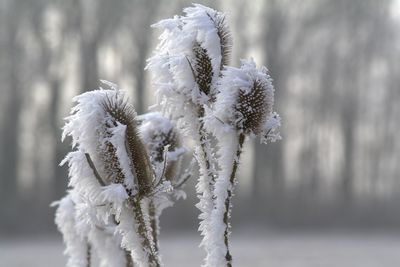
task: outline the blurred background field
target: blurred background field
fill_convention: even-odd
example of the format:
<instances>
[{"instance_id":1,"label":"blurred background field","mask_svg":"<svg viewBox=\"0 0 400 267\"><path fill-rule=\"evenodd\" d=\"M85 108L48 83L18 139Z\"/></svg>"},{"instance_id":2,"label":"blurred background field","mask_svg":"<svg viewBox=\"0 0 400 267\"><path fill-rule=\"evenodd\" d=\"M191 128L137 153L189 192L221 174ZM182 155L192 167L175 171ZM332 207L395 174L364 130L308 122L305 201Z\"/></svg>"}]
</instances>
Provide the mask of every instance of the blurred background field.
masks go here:
<instances>
[{"instance_id":1,"label":"blurred background field","mask_svg":"<svg viewBox=\"0 0 400 267\"><path fill-rule=\"evenodd\" d=\"M400 251L400 141L398 137L400 110L400 1L396 0L280 0L222 0L198 2L226 12L234 40L232 65L238 66L240 58L254 57L255 62L268 66L276 88L276 109L283 119L282 141L266 146L259 145L258 141L247 142L234 204L233 225L240 233L233 242L239 266L246 266L243 260L254 251L266 260L265 265L254 259L254 266L276 266L281 259L283 266L399 266L400 258L394 251ZM62 244L53 222L54 211L48 204L64 195L68 182L66 168L57 166L69 150L70 140L60 143L63 118L68 115L74 95L97 88L101 79L115 82L128 92L139 114L145 112L155 101L148 74L144 69L147 59L156 45L159 32L149 26L161 19L182 13L182 8L190 5L192 1L120 0L0 0L0 267L4 258L15 256L14 260L26 260L35 252L40 260L45 260L40 255L54 256L55 264L47 266L60 266ZM167 238L164 244L166 263L172 248L193 248L193 253L177 252L193 259L199 267L202 251L196 248L200 239L196 236L198 210L193 206L196 201L193 179L186 188L188 199L165 211L162 218L162 232ZM247 236L248 229L260 229L261 235L252 232ZM337 259L337 264L325 262L325 258ZM10 264L5 266L24 266L28 264Z\"/></svg>"},{"instance_id":2,"label":"blurred background field","mask_svg":"<svg viewBox=\"0 0 400 267\"><path fill-rule=\"evenodd\" d=\"M344 232L285 232L246 231L233 234L232 247L235 266L270 267L335 267L339 266L350 267L397 267L400 262L400 255L398 251L400 244L400 235L392 235L380 233ZM63 249L61 237L48 237L15 239L6 243L0 242L0 252L1 266L11 266L15 267L36 266L44 267L65 266L66 259L62 254ZM202 250L198 249L199 236L188 232L180 232L175 234L168 233L161 237L162 256L166 266L181 267L199 267L204 256ZM96 255L92 261L96 264Z\"/></svg>"}]
</instances>

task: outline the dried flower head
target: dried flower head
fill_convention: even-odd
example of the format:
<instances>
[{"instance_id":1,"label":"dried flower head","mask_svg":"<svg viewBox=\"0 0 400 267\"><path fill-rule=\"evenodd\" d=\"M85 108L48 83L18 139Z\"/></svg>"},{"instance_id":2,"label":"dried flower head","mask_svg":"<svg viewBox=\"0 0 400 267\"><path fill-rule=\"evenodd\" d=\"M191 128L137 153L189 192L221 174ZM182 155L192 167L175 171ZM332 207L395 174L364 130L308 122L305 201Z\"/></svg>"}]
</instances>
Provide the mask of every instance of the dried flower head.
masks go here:
<instances>
[{"instance_id":1,"label":"dried flower head","mask_svg":"<svg viewBox=\"0 0 400 267\"><path fill-rule=\"evenodd\" d=\"M199 87L200 91L206 95L209 95L211 91L211 84L213 76L213 71L212 67L211 60L207 53L207 50L200 45L200 44L196 42L193 48L194 60L193 69L195 80Z\"/></svg>"},{"instance_id":2,"label":"dried flower head","mask_svg":"<svg viewBox=\"0 0 400 267\"><path fill-rule=\"evenodd\" d=\"M107 141L106 140L103 147L99 149L100 151L100 156L102 161L104 165L104 171L106 175L104 178L105 178L107 184L112 183L114 183L123 184L125 179L124 180L124 175L121 167L116 153L116 149L111 142ZM108 133L106 138L109 138L110 136Z\"/></svg>"},{"instance_id":3,"label":"dried flower head","mask_svg":"<svg viewBox=\"0 0 400 267\"><path fill-rule=\"evenodd\" d=\"M151 71L153 79L152 80L157 89L157 93L162 104L167 103L166 98L175 106L180 106L173 111L182 111L185 105L177 103L174 100L177 96L186 98L184 103L191 102L198 104L204 104L208 101L214 101L216 92L216 84L221 74L221 71L229 61L232 43L231 36L228 26L225 21L225 15L210 8L195 3L193 6L184 9L185 16L175 16L174 18L163 20L152 26L163 29L163 33L160 36L160 42L153 56L148 61L147 69Z\"/></svg>"},{"instance_id":4,"label":"dried flower head","mask_svg":"<svg viewBox=\"0 0 400 267\"><path fill-rule=\"evenodd\" d=\"M164 172L165 177L168 181L172 181L177 178L179 171L181 155L186 151L181 146L180 136L176 129L169 119L166 118L156 111L139 116L140 126L140 132L142 139L145 143L150 155L153 165L159 166L163 166L165 158L167 159L165 173Z\"/></svg>"},{"instance_id":5,"label":"dried flower head","mask_svg":"<svg viewBox=\"0 0 400 267\"><path fill-rule=\"evenodd\" d=\"M253 84L249 90L244 89L240 90L237 98L237 102L235 108L235 121L237 122L236 127L241 130L247 133L253 132L255 134L259 134L263 130L262 128L266 120L267 116L272 110L271 103L269 103L267 87L268 86L264 81L256 79L258 80L253 81Z\"/></svg>"},{"instance_id":6,"label":"dried flower head","mask_svg":"<svg viewBox=\"0 0 400 267\"><path fill-rule=\"evenodd\" d=\"M229 27L226 22L225 14L208 7L198 4L194 4L193 7L189 7L184 9L186 16L181 19L184 21L184 30L191 32L197 31L196 41L200 43L209 53L210 58L215 59L215 73L219 74L219 70L222 70L224 65L228 65L232 47L232 39Z\"/></svg>"},{"instance_id":7,"label":"dried flower head","mask_svg":"<svg viewBox=\"0 0 400 267\"><path fill-rule=\"evenodd\" d=\"M228 67L222 73L223 75L219 83L220 92L218 95L213 116L221 120L231 126L235 129L246 134L263 135L266 130L266 125L273 113L274 93L274 89L266 67L258 68L253 60L242 60L242 65L240 68Z\"/></svg>"},{"instance_id":8,"label":"dried flower head","mask_svg":"<svg viewBox=\"0 0 400 267\"><path fill-rule=\"evenodd\" d=\"M126 148L130 163L131 170L138 183L138 190L140 195L144 196L151 192L152 187L153 173L151 167L150 160L145 147L139 135L136 119L136 113L132 105L129 104L127 100L123 95L117 93L115 94L106 96L102 104L104 110L109 116L108 122L107 120L108 134L116 134L112 129L120 124L126 126L125 133L125 144L123 144ZM106 146L110 159L115 159L115 157L111 155L117 151L109 144ZM118 170L119 163L110 163L111 167ZM120 176L117 171L116 178L116 182L120 182Z\"/></svg>"},{"instance_id":9,"label":"dried flower head","mask_svg":"<svg viewBox=\"0 0 400 267\"><path fill-rule=\"evenodd\" d=\"M212 14L214 15L207 14L211 18L210 19L214 24L218 36L220 41L221 59L220 66L220 70L223 70L224 66L227 66L229 63L232 50L232 37L228 24L226 23L225 14L220 12L216 12Z\"/></svg>"}]
</instances>

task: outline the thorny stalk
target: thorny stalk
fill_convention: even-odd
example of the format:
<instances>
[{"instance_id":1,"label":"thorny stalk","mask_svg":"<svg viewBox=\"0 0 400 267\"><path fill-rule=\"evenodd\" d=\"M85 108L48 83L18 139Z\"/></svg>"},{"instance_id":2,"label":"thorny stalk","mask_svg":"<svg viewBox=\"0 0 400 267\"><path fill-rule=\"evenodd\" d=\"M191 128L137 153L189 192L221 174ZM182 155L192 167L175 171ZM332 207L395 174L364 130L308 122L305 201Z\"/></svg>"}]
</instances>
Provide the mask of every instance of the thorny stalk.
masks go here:
<instances>
[{"instance_id":1,"label":"thorny stalk","mask_svg":"<svg viewBox=\"0 0 400 267\"><path fill-rule=\"evenodd\" d=\"M138 225L138 233L140 236L142 240L142 246L145 250L145 251L148 255L148 259L151 267L160 267L161 265L159 261L157 253L151 241L150 234L147 228L146 223L144 216L143 210L141 206L140 199L134 198L130 198L130 202L133 206L133 210L135 219Z\"/></svg>"},{"instance_id":2,"label":"thorny stalk","mask_svg":"<svg viewBox=\"0 0 400 267\"><path fill-rule=\"evenodd\" d=\"M158 234L159 224L159 220L157 214L156 206L153 199L149 203L149 210L150 224L152 231L152 237L155 251L157 252L155 253L159 253Z\"/></svg>"},{"instance_id":3,"label":"thorny stalk","mask_svg":"<svg viewBox=\"0 0 400 267\"><path fill-rule=\"evenodd\" d=\"M215 178L216 176L212 167L212 162L211 164L210 159L212 159L213 155L212 155L210 150L207 146L210 140L209 139L207 131L206 131L203 119L205 114L204 106L200 106L198 110L199 128L198 127L199 141L200 145L203 156L201 157L204 161L207 173L207 175L209 178L209 187L210 191L212 191L212 187L215 182Z\"/></svg>"},{"instance_id":4,"label":"thorny stalk","mask_svg":"<svg viewBox=\"0 0 400 267\"><path fill-rule=\"evenodd\" d=\"M87 252L86 256L87 262L87 267L90 267L91 265L91 246L89 242L87 242Z\"/></svg>"},{"instance_id":5,"label":"thorny stalk","mask_svg":"<svg viewBox=\"0 0 400 267\"><path fill-rule=\"evenodd\" d=\"M130 253L128 250L124 249L125 258L126 262L126 267L134 267L134 265L131 254Z\"/></svg>"},{"instance_id":6,"label":"thorny stalk","mask_svg":"<svg viewBox=\"0 0 400 267\"><path fill-rule=\"evenodd\" d=\"M236 157L233 163L232 170L230 176L229 184L227 191L227 196L225 200L225 209L223 217L224 227L225 225L224 237L224 241L227 251L225 256L227 267L232 267L232 256L229 249L230 224L229 220L230 220L231 215L232 203L231 205L233 191L235 186L236 180L236 175L240 159L240 156L242 152L243 145L245 138L245 134L240 132L239 137L238 146L236 152Z\"/></svg>"},{"instance_id":7,"label":"thorny stalk","mask_svg":"<svg viewBox=\"0 0 400 267\"><path fill-rule=\"evenodd\" d=\"M127 193L129 197L129 203L132 205L135 218L138 224L138 233L142 239L142 248L148 253L149 261L152 265L150 265L156 267L160 266L157 255L158 251L158 247L156 245L152 246L149 235L144 218L143 211L141 207L139 198L136 199L132 196L131 191L127 190ZM104 186L105 185L104 181L99 174L89 154L85 153L86 158L88 163L100 185ZM133 267L132 259L128 251L125 250L125 258L126 256L127 267ZM90 267L90 246L88 243L88 267ZM118 223L114 216L113 219L117 225Z\"/></svg>"}]
</instances>

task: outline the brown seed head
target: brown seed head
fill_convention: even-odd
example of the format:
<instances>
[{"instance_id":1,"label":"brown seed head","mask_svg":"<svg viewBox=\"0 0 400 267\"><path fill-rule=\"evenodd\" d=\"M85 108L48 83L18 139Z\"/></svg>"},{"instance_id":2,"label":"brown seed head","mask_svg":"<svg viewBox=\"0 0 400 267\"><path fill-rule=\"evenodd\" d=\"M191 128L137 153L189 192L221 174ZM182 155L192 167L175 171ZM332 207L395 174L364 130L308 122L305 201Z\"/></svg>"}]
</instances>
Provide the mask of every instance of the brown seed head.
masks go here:
<instances>
[{"instance_id":1,"label":"brown seed head","mask_svg":"<svg viewBox=\"0 0 400 267\"><path fill-rule=\"evenodd\" d=\"M136 113L133 107L129 104L125 98L117 93L113 96L110 96L105 99L103 105L104 110L110 115L113 121L115 127L117 121L118 122L126 126L126 149L131 161L131 169L138 182L139 195L144 196L151 192L152 187L153 173L151 167L150 160L146 150L139 136L136 121ZM115 154L115 149L108 149ZM116 178L118 182L120 178L118 174Z\"/></svg>"},{"instance_id":2,"label":"brown seed head","mask_svg":"<svg viewBox=\"0 0 400 267\"><path fill-rule=\"evenodd\" d=\"M272 104L266 87L267 85L266 83L260 80L254 80L251 90L239 90L239 93L235 110L236 108L235 116L237 130L243 130L246 134L253 133L257 135L263 131L263 127L267 119L268 114L272 113Z\"/></svg>"},{"instance_id":3,"label":"brown seed head","mask_svg":"<svg viewBox=\"0 0 400 267\"><path fill-rule=\"evenodd\" d=\"M107 184L112 183L116 183L123 184L124 182L124 175L123 173L117 156L115 147L110 143L112 142L107 141L104 146L104 147L101 152L101 157L104 164L104 170L106 175L105 179ZM107 135L109 135L108 132Z\"/></svg>"},{"instance_id":4,"label":"brown seed head","mask_svg":"<svg viewBox=\"0 0 400 267\"><path fill-rule=\"evenodd\" d=\"M232 36L228 25L226 22L225 15L221 13L217 12L214 17L213 15L207 14L211 20L213 22L217 32L217 34L220 40L221 57L220 70L221 70L226 66L229 64L232 50Z\"/></svg>"},{"instance_id":5,"label":"brown seed head","mask_svg":"<svg viewBox=\"0 0 400 267\"><path fill-rule=\"evenodd\" d=\"M168 152L173 152L181 147L181 143L180 136L175 127L170 123L168 119L156 113L155 115L149 116L144 115L143 120L139 123L143 123L141 127L141 133L145 136L146 144L148 150L154 165L158 165L159 166L164 165L165 155L165 148L168 147ZM176 178L179 171L180 162L180 158L175 159L171 159L167 157L166 169L164 175L167 180L172 181Z\"/></svg>"},{"instance_id":6,"label":"brown seed head","mask_svg":"<svg viewBox=\"0 0 400 267\"><path fill-rule=\"evenodd\" d=\"M207 53L207 50L203 48L200 44L196 42L193 48L194 58L194 70L195 80L199 87L200 91L209 96L211 91L211 86L213 74L211 60Z\"/></svg>"}]
</instances>

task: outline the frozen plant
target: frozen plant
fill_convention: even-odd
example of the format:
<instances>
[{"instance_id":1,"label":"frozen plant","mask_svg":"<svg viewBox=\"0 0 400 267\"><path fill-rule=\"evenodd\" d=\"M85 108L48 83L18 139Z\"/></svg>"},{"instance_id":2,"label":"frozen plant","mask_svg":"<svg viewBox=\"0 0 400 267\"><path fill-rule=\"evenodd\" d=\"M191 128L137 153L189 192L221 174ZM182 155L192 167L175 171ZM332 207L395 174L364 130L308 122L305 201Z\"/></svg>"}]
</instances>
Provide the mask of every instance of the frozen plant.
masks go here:
<instances>
[{"instance_id":1,"label":"frozen plant","mask_svg":"<svg viewBox=\"0 0 400 267\"><path fill-rule=\"evenodd\" d=\"M162 30L160 41L146 68L150 71L158 102L156 106L160 111L138 116L121 90L111 83L105 82L110 88L91 91L75 97L76 106L72 110L64 128L63 137L71 136L74 151L70 152L62 163L68 163L70 180L67 196L57 202L56 223L63 234L69 259L68 266L90 266L92 251L99 256L101 266L162 266L158 239L159 233L159 217L163 210L185 195L181 188L192 174L192 163L181 176L181 157L187 151L182 146L181 136L192 139L194 146L194 157L199 167L199 176L196 187L202 240L201 246L207 251L203 266L212 267L232 266L233 262L229 242L231 229L230 222L232 202L243 145L246 139L260 137L262 144L280 140L279 130L281 121L279 115L273 111L274 101L274 88L266 67L257 67L254 60L242 60L239 68L228 66L232 44L231 35L224 14L198 4L191 7L184 9L184 15L160 21L153 26Z\"/></svg>"},{"instance_id":2,"label":"frozen plant","mask_svg":"<svg viewBox=\"0 0 400 267\"><path fill-rule=\"evenodd\" d=\"M160 102L161 111L174 119L187 136L192 136L196 144L194 153L199 165L200 176L196 188L200 201L197 206L200 210L200 229L204 237L201 245L210 253L212 248L210 246L212 239L210 225L211 214L214 204L213 187L217 176L215 150L211 145L210 133L206 129L204 123L205 112L215 100L217 92L217 82L224 67L229 61L231 46L231 36L223 14L212 9L201 5L194 5L194 7L184 8L185 16L163 20L153 26L164 30L160 38L160 42L153 56L149 59L147 68L151 71L157 96Z\"/></svg>"},{"instance_id":3,"label":"frozen plant","mask_svg":"<svg viewBox=\"0 0 400 267\"><path fill-rule=\"evenodd\" d=\"M178 178L180 158L185 151L181 146L179 135L170 121L159 114L150 114L139 119L124 93L112 84L110 89L103 89L87 92L74 98L76 105L72 110L63 131L63 139L67 136L72 136L72 146L75 150L69 153L61 164L69 163L69 188L67 196L55 203L58 207L56 213L56 224L63 235L67 253L69 257L68 266L90 266L92 253L98 255L101 266L162 266L157 239L158 230L158 218L163 208L172 205L174 200L182 196L181 188L188 177Z\"/></svg>"},{"instance_id":4,"label":"frozen plant","mask_svg":"<svg viewBox=\"0 0 400 267\"><path fill-rule=\"evenodd\" d=\"M226 67L219 82L219 94L212 110L210 110L207 119L207 126L213 133L217 139L219 148L218 155L218 161L220 169L214 187L215 203L211 218L211 235L215 238L209 261L207 266L232 266L232 257L229 248L230 222L229 224L232 205L231 201L236 183L236 175L245 138L259 136L263 142L275 141L281 137L277 131L280 124L280 117L272 111L274 99L274 90L266 68L257 69L253 60L242 60L242 68Z\"/></svg>"},{"instance_id":5,"label":"frozen plant","mask_svg":"<svg viewBox=\"0 0 400 267\"><path fill-rule=\"evenodd\" d=\"M139 124L139 129L141 137L146 146L154 167L158 176L164 176L166 181L170 182L174 189L163 194L161 192L155 195L149 202L148 210L150 219L150 224L155 247L158 251L159 219L162 212L165 208L173 205L173 200L186 197L184 191L180 190L190 176L186 173L181 178L179 175L181 164L182 156L186 151L181 144L181 137L177 130L171 122L159 113L154 112L138 116Z\"/></svg>"},{"instance_id":6,"label":"frozen plant","mask_svg":"<svg viewBox=\"0 0 400 267\"><path fill-rule=\"evenodd\" d=\"M247 137L260 136L263 143L279 140L280 116L273 111L274 89L266 67L257 68L253 60L243 60L240 68L228 67L232 42L230 32L223 13L195 3L194 7L184 8L185 15L163 20L153 26L164 30L159 38L160 42L153 55L148 61L148 67L153 77L153 85L157 88L158 106L162 112L175 121L188 137L192 137L196 145L194 154L200 169L200 175L196 188L200 200L197 206L201 210L199 230L203 236L202 245L207 253L204 265L209 267L232 266L232 258L229 248L231 200L236 182L236 175L244 142ZM217 140L213 143L213 136Z\"/></svg>"}]
</instances>

